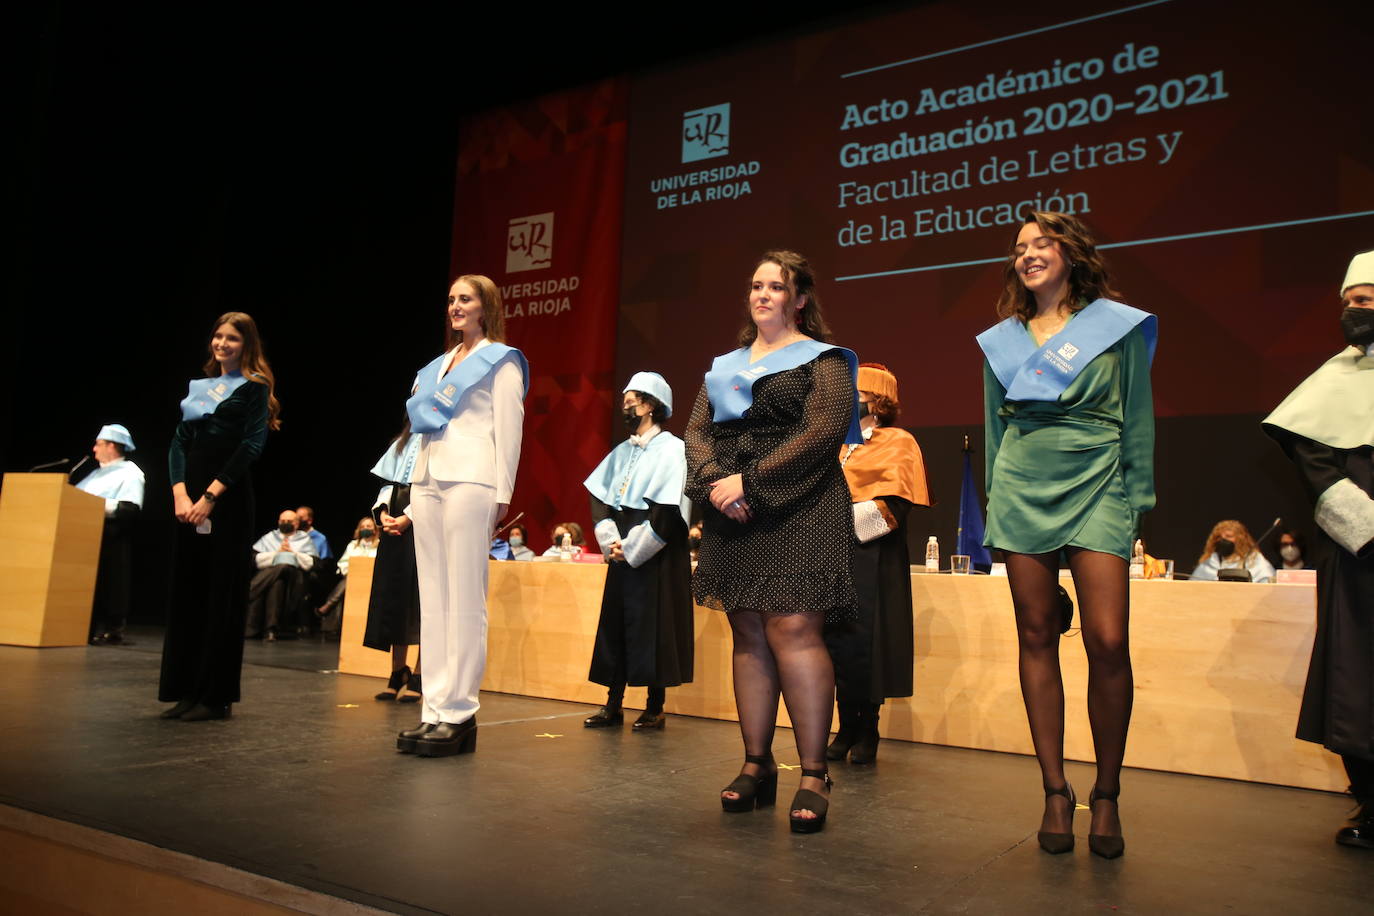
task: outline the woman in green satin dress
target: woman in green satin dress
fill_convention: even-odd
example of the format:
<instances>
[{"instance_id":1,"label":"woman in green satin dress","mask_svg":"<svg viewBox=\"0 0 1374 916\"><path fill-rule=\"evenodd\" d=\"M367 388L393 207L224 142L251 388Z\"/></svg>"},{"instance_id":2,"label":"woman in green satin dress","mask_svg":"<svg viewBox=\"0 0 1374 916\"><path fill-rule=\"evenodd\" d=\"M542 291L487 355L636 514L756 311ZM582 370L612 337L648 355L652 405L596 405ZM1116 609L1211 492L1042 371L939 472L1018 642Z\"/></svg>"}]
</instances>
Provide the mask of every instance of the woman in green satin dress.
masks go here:
<instances>
[{"instance_id":1,"label":"woman in green satin dress","mask_svg":"<svg viewBox=\"0 0 1374 916\"><path fill-rule=\"evenodd\" d=\"M1013 384L1011 391L1042 391L1040 379L1063 356L1073 359L1092 327L1102 349L1069 375L1066 386L1042 399L1008 397L1009 362L984 362L988 504L987 545L1004 551L1018 630L1020 681L1046 797L1039 841L1046 852L1059 853L1073 849L1072 819L1076 800L1063 768L1064 694L1058 654L1061 614L1057 577L1061 561L1066 558L1076 586L1089 669L1088 706L1097 761L1097 779L1089 801L1092 817L1088 843L1094 853L1113 859L1125 850L1116 800L1132 704L1133 680L1128 641L1129 601L1127 563L1142 513L1153 507L1153 412L1149 371L1154 339L1154 317L1119 303L1087 226L1070 215L1038 212L1022 226L1008 256L998 313L1006 320L979 340L998 330L1017 357L1016 373L1030 373L1028 385Z\"/></svg>"}]
</instances>

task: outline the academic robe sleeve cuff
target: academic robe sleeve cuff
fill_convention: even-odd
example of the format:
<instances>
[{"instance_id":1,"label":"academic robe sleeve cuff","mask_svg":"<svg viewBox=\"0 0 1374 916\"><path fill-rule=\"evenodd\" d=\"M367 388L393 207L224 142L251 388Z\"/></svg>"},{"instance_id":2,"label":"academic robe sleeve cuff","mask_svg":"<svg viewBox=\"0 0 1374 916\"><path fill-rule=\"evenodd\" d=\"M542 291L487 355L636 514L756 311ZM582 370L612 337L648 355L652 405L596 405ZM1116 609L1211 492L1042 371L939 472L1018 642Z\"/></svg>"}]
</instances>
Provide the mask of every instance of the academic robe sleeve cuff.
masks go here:
<instances>
[{"instance_id":1,"label":"academic robe sleeve cuff","mask_svg":"<svg viewBox=\"0 0 1374 916\"><path fill-rule=\"evenodd\" d=\"M606 518L597 523L594 529L594 535L601 548L603 555L609 557L612 549L620 539L618 527L612 519Z\"/></svg>"},{"instance_id":2,"label":"academic robe sleeve cuff","mask_svg":"<svg viewBox=\"0 0 1374 916\"><path fill-rule=\"evenodd\" d=\"M1362 551L1368 553L1374 540L1374 500L1350 479L1342 479L1331 486L1317 498L1315 520L1320 527L1339 544L1353 555L1360 556Z\"/></svg>"},{"instance_id":3,"label":"academic robe sleeve cuff","mask_svg":"<svg viewBox=\"0 0 1374 916\"><path fill-rule=\"evenodd\" d=\"M119 502L116 498L110 498L108 497L104 499L104 514L106 518L114 518Z\"/></svg>"},{"instance_id":4,"label":"academic robe sleeve cuff","mask_svg":"<svg viewBox=\"0 0 1374 916\"><path fill-rule=\"evenodd\" d=\"M884 508L877 500L869 500L853 504L854 527L856 535L860 543L868 543L889 533L896 528L891 515L884 512Z\"/></svg>"},{"instance_id":5,"label":"academic robe sleeve cuff","mask_svg":"<svg viewBox=\"0 0 1374 916\"><path fill-rule=\"evenodd\" d=\"M647 562L666 546L666 541L655 533L649 523L645 521L634 527L625 537L622 542L622 548L627 562L632 568L637 568Z\"/></svg>"}]
</instances>

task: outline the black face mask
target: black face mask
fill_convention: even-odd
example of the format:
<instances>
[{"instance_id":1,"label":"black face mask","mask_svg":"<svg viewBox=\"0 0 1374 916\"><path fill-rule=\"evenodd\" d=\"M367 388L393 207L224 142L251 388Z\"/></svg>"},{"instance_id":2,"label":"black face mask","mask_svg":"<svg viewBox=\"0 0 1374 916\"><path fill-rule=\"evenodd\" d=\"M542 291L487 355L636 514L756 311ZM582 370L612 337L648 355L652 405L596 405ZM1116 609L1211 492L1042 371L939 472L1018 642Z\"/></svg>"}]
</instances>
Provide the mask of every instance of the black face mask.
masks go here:
<instances>
[{"instance_id":1,"label":"black face mask","mask_svg":"<svg viewBox=\"0 0 1374 916\"><path fill-rule=\"evenodd\" d=\"M872 412L870 403L861 401L858 406L858 412L860 419L869 416Z\"/></svg>"},{"instance_id":2,"label":"black face mask","mask_svg":"<svg viewBox=\"0 0 1374 916\"><path fill-rule=\"evenodd\" d=\"M279 532L283 535L288 536L292 534L296 531L296 527L293 523L287 522L281 522L279 525Z\"/></svg>"},{"instance_id":3,"label":"black face mask","mask_svg":"<svg viewBox=\"0 0 1374 916\"><path fill-rule=\"evenodd\" d=\"M641 419L636 413L634 408L624 408L622 412L622 418L627 430L631 433L637 432Z\"/></svg>"},{"instance_id":4,"label":"black face mask","mask_svg":"<svg viewBox=\"0 0 1374 916\"><path fill-rule=\"evenodd\" d=\"M1235 545L1232 540L1224 539L1218 539L1215 543L1215 551L1223 559L1230 557L1235 551Z\"/></svg>"},{"instance_id":5,"label":"black face mask","mask_svg":"<svg viewBox=\"0 0 1374 916\"><path fill-rule=\"evenodd\" d=\"M1352 307L1343 308L1341 319L1341 327L1346 340L1351 346L1365 347L1374 342L1374 309Z\"/></svg>"},{"instance_id":6,"label":"black face mask","mask_svg":"<svg viewBox=\"0 0 1374 916\"><path fill-rule=\"evenodd\" d=\"M313 523L310 520L302 519L299 523L300 530L308 532L311 528Z\"/></svg>"},{"instance_id":7,"label":"black face mask","mask_svg":"<svg viewBox=\"0 0 1374 916\"><path fill-rule=\"evenodd\" d=\"M375 529L371 528L365 528L360 530L360 539L367 540L372 539L375 535Z\"/></svg>"}]
</instances>

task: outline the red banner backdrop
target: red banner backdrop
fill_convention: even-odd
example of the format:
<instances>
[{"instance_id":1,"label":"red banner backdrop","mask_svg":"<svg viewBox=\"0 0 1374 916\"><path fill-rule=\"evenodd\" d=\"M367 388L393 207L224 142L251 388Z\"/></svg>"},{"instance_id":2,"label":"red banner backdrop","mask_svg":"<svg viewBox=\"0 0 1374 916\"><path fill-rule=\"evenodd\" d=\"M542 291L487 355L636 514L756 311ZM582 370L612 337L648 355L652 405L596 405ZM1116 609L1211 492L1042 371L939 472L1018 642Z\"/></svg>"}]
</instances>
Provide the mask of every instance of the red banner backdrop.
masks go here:
<instances>
[{"instance_id":1,"label":"red banner backdrop","mask_svg":"<svg viewBox=\"0 0 1374 916\"><path fill-rule=\"evenodd\" d=\"M616 403L615 348L626 141L627 82L614 79L489 111L461 123L452 265L455 274L477 273L489 275L503 291L508 342L526 353L531 369L522 455L511 515L524 510L535 550L545 547L552 524L570 519L588 525L588 499L581 482L607 451Z\"/></svg>"}]
</instances>

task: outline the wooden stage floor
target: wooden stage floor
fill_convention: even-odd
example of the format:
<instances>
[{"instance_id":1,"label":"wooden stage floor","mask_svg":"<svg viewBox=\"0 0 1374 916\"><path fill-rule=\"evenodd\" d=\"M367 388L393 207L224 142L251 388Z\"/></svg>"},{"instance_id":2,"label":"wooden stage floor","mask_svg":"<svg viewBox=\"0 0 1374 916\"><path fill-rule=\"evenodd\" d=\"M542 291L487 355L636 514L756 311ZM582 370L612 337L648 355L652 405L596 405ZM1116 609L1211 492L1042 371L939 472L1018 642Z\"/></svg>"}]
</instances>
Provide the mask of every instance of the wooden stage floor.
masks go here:
<instances>
[{"instance_id":1,"label":"wooden stage floor","mask_svg":"<svg viewBox=\"0 0 1374 916\"><path fill-rule=\"evenodd\" d=\"M1044 855L1034 841L1041 805L1037 769L1027 756L899 742L884 743L877 767L838 766L830 824L817 836L789 835L784 806L747 815L724 815L715 797L738 769L741 751L734 723L674 715L663 733L582 729L589 706L485 693L476 755L427 761L394 753L392 734L417 718L412 708L372 701L377 680L327 672L334 645L304 642L249 646L242 702L231 721L190 724L162 721L154 699L160 635L144 632L132 648L0 649L6 688L0 695L0 803L12 808L0 834L6 845L24 841L12 824L32 812L191 857L172 867L194 880L215 881L213 864L274 880L248 885L270 902L277 886L315 892L274 901L289 908L315 912L512 913L863 913L1374 912L1374 854L1335 846L1331 838L1351 804L1337 794L1155 772L1127 771L1122 799L1128 853L1113 863L1094 858L1086 850L1087 817L1077 817L1078 850L1061 858ZM58 907L89 876L10 864L0 869L0 897L39 891ZM112 877L86 912L167 912L173 903L146 897L146 885ZM779 730L775 747L781 763L796 764L790 731ZM1090 767L1070 765L1071 778L1083 798L1092 784ZM783 774L783 798L795 788L796 772ZM32 861L9 851L0 860Z\"/></svg>"}]
</instances>

